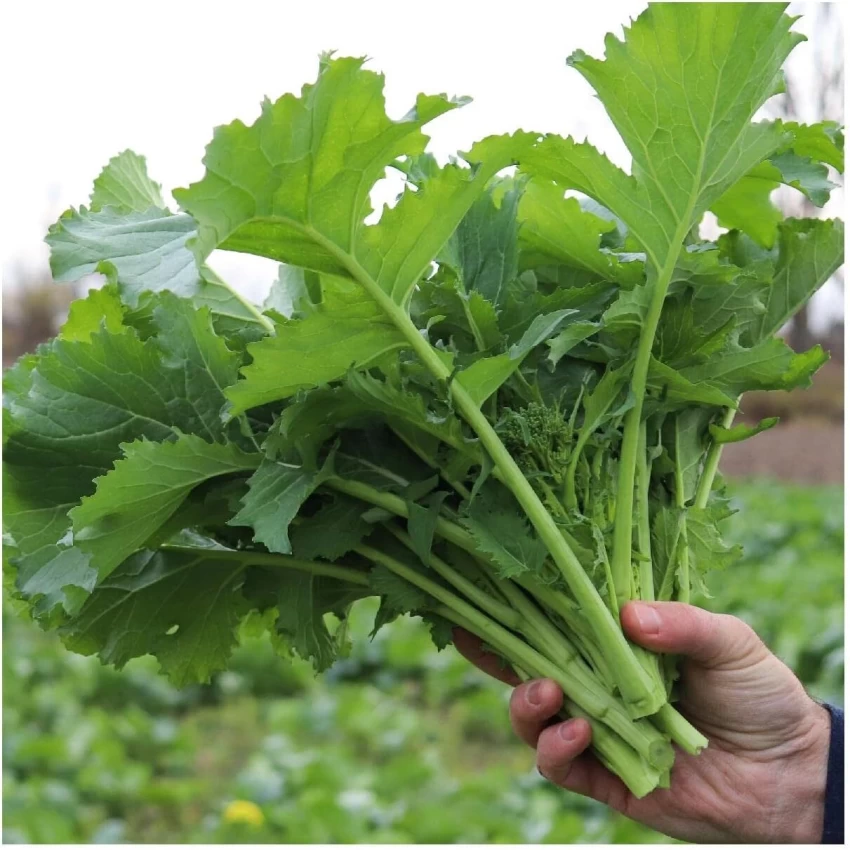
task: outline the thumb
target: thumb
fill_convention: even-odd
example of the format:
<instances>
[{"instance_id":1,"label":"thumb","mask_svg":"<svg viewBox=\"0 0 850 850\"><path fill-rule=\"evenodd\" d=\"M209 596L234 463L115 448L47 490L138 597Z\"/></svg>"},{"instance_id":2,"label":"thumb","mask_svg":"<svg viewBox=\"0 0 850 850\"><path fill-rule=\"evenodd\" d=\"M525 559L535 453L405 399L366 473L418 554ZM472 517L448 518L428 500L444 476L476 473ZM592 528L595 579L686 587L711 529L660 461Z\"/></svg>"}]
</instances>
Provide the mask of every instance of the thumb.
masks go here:
<instances>
[{"instance_id":1,"label":"thumb","mask_svg":"<svg viewBox=\"0 0 850 850\"><path fill-rule=\"evenodd\" d=\"M751 627L736 617L712 613L700 608L679 602L632 602L626 604L621 611L621 620L624 631L631 640L655 652L682 654L703 667L719 668L737 666L746 661L756 661L768 651Z\"/></svg>"}]
</instances>

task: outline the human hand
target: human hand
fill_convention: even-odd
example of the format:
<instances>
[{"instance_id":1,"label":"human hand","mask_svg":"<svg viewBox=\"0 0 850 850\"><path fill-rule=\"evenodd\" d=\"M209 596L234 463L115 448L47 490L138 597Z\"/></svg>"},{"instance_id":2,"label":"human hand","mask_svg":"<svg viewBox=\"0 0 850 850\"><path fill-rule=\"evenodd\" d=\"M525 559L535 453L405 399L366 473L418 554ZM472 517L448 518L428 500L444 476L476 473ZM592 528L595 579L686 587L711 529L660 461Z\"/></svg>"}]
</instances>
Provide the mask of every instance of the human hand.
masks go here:
<instances>
[{"instance_id":1,"label":"human hand","mask_svg":"<svg viewBox=\"0 0 850 850\"><path fill-rule=\"evenodd\" d=\"M536 750L539 773L558 786L595 799L633 819L670 836L692 842L785 842L819 843L822 834L830 721L828 712L809 697L790 669L768 650L752 629L739 619L679 603L630 603L620 613L624 631L632 641L656 652L682 654L679 709L711 742L698 757L677 751L669 789L658 789L639 800L587 750L592 736L588 722L577 718L552 724L564 697L556 683L544 678L523 683L494 656L484 651L478 638L456 629L454 642L461 653L487 673L516 686L510 702L511 723L518 736Z\"/></svg>"}]
</instances>

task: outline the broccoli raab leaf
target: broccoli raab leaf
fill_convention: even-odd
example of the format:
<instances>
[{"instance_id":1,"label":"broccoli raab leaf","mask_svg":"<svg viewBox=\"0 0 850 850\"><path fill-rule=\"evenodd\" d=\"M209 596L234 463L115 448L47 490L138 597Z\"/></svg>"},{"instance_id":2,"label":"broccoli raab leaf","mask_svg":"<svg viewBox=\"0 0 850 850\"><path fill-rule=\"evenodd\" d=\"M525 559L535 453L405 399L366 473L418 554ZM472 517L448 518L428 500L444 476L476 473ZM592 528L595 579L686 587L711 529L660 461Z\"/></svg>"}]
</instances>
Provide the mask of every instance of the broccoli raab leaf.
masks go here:
<instances>
[{"instance_id":1,"label":"broccoli raab leaf","mask_svg":"<svg viewBox=\"0 0 850 850\"><path fill-rule=\"evenodd\" d=\"M569 60L596 91L633 158L631 177L625 174L591 146L551 136L523 157L523 170L588 194L623 220L658 272L674 261L685 235L723 193L781 147L784 140L781 125L750 122L754 113L780 87L782 62L802 36L788 30L792 21L778 4L759 5L706 3L678 5L661 3L651 5L625 32L624 42L608 35L605 60L599 61L578 50Z\"/></svg>"},{"instance_id":2,"label":"broccoli raab leaf","mask_svg":"<svg viewBox=\"0 0 850 850\"><path fill-rule=\"evenodd\" d=\"M254 124L236 121L213 132L200 181L172 192L182 211L169 211L141 156L124 150L96 178L89 206L66 212L47 234L54 277L69 282L99 271L107 282L74 304L57 336L7 370L4 383L4 526L10 588L42 626L58 630L69 648L118 666L150 653L177 685L207 680L225 667L242 628L262 629L282 655L296 654L323 671L346 653L348 608L367 595L381 598L374 631L402 615L421 616L441 649L458 626L472 632L522 676L553 677L566 692L566 712L590 718L596 755L640 797L668 783L674 744L695 755L707 742L667 701L675 670L629 645L620 627L617 606L631 598L698 601L709 569L732 568L738 552L722 541L728 502L716 474L722 444L756 436L776 422L732 423L742 393L805 386L826 356L819 348L795 353L776 334L843 262L843 224L836 220L783 219L771 203L772 189L784 183L823 205L842 166L843 134L836 124L753 123L754 113L782 87L781 63L799 40L781 4L659 3L642 13L598 60L577 51L568 62L592 84L633 158L627 174L587 142L529 132L487 137L443 166L427 149L426 125L468 100L420 94L408 114L393 120L384 109L383 78L358 58L322 56L316 82L264 104ZM262 308L243 299L207 265L217 249L250 253L282 263ZM389 168L404 176L397 202L374 214L369 197ZM712 242L701 237L699 226L709 211L729 230Z\"/></svg>"},{"instance_id":3,"label":"broccoli raab leaf","mask_svg":"<svg viewBox=\"0 0 850 850\"><path fill-rule=\"evenodd\" d=\"M241 563L215 558L215 552L179 553L142 551L133 556L96 588L77 615L62 628L63 639L70 648L87 655L97 652L104 661L120 667L132 658L147 654L155 654L163 669L177 685L208 680L210 674L223 668L236 642L236 628L250 606L240 591L244 571Z\"/></svg>"}]
</instances>

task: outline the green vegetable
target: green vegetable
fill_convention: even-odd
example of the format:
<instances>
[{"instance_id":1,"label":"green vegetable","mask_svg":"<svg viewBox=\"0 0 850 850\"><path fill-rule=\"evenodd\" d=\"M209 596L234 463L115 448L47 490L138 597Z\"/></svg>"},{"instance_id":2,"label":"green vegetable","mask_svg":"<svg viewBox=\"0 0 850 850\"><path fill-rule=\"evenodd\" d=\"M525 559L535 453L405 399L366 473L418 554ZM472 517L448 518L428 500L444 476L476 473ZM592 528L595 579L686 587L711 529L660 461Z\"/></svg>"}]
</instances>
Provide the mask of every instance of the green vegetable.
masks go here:
<instances>
[{"instance_id":1,"label":"green vegetable","mask_svg":"<svg viewBox=\"0 0 850 850\"><path fill-rule=\"evenodd\" d=\"M577 53L569 60L593 85L633 156L630 177L587 143L524 132L486 138L443 167L427 151L423 125L467 101L423 95L400 121L385 115L382 80L358 59L323 57L317 82L264 107L257 122L219 127L205 155L206 176L174 194L183 212L167 211L141 157L128 151L112 160L96 182L90 208L68 211L48 234L54 276L67 281L101 270L109 284L75 305L58 337L18 362L5 376L4 526L18 595L44 627L58 630L69 648L117 665L150 652L177 685L202 680L226 666L241 622L260 612L276 647L310 659L320 671L346 651L348 608L362 596L380 597L375 629L407 612L424 617L441 648L456 624L474 632L524 676L551 676L565 689L567 712L591 719L599 757L639 796L668 783L674 743L694 754L707 742L669 703L675 671L624 639L617 611L629 599L689 600L703 590L703 573L735 559L718 526L730 512L716 473L721 445L768 428L730 427L738 399L746 390L804 386L826 357L820 349L794 354L775 333L843 261L841 222L774 219L765 235L764 198L752 206L740 201L781 180L823 203L830 187L823 164L840 165L840 135L832 125L753 124L752 115L781 86L781 64L799 38L777 4L657 4L635 21L621 42L609 36L604 62ZM215 249L254 253L283 263L263 310L242 300L206 264ZM390 166L404 174L406 186L397 203L370 224L369 193ZM736 226L714 243L701 239L697 227L708 210Z\"/></svg>"}]
</instances>

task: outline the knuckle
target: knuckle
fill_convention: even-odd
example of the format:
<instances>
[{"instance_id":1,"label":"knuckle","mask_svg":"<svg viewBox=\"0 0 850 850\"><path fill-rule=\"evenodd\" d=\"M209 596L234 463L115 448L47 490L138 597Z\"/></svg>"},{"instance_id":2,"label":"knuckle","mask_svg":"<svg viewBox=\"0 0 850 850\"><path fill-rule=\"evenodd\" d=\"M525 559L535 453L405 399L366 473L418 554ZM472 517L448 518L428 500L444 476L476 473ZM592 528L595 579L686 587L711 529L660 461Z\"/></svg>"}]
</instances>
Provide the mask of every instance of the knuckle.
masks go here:
<instances>
[{"instance_id":1,"label":"knuckle","mask_svg":"<svg viewBox=\"0 0 850 850\"><path fill-rule=\"evenodd\" d=\"M732 636L730 652L736 660L751 657L764 648L764 644L753 628L742 620L730 615L723 615L728 621L729 631Z\"/></svg>"},{"instance_id":2,"label":"knuckle","mask_svg":"<svg viewBox=\"0 0 850 850\"><path fill-rule=\"evenodd\" d=\"M708 633L705 635L706 641L705 645L711 648L708 659L709 663L733 666L745 660L750 660L764 649L764 644L750 625L735 616L723 614L706 617Z\"/></svg>"}]
</instances>

